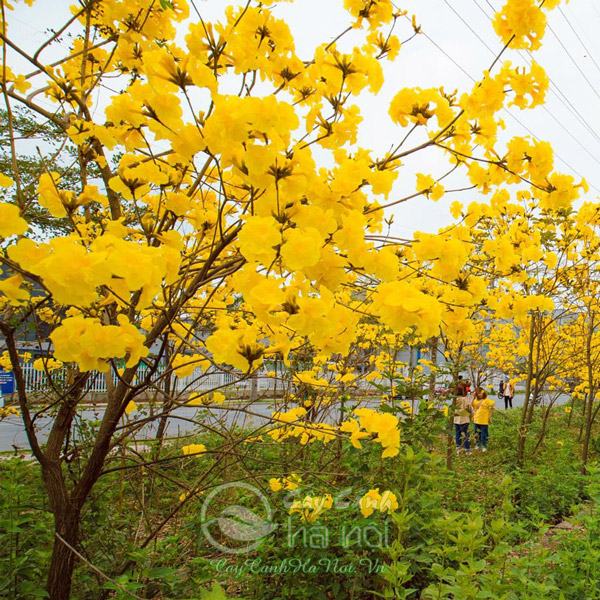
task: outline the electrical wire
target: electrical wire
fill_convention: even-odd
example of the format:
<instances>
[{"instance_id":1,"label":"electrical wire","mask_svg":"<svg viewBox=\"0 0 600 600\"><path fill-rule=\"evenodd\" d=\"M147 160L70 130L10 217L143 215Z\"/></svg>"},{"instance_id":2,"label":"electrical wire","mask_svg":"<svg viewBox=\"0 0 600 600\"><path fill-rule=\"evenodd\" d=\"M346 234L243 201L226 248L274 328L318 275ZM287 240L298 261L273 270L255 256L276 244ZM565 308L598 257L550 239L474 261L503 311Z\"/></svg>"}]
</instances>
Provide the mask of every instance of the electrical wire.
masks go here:
<instances>
[{"instance_id":1,"label":"electrical wire","mask_svg":"<svg viewBox=\"0 0 600 600\"><path fill-rule=\"evenodd\" d=\"M578 63L571 54L568 49L564 44L560 37L548 23L547 27L553 35L565 52L584 80L585 80L589 87L598 99L600 100L600 94L596 88L589 79Z\"/></svg>"},{"instance_id":2,"label":"electrical wire","mask_svg":"<svg viewBox=\"0 0 600 600\"><path fill-rule=\"evenodd\" d=\"M554 82L549 76L550 93L554 95L565 108L575 116L580 123L593 138L600 142L600 137L586 119L578 110L571 101ZM596 155L590 151L556 115L544 104L541 107L558 126L593 160L600 165L600 161ZM524 61L530 66L534 59L532 53L528 51L529 59L524 55L522 51L518 51ZM478 9L492 22L492 18L479 3L478 0L473 0Z\"/></svg>"},{"instance_id":3,"label":"electrical wire","mask_svg":"<svg viewBox=\"0 0 600 600\"><path fill-rule=\"evenodd\" d=\"M569 19L563 10L561 6L559 6L559 12L563 17L567 24L578 40L586 52L588 57L590 58L595 66L597 71L600 72L600 66L594 57L592 52L588 48L584 42L582 38L574 27Z\"/></svg>"},{"instance_id":4,"label":"electrical wire","mask_svg":"<svg viewBox=\"0 0 600 600\"><path fill-rule=\"evenodd\" d=\"M467 70L428 35L425 34L426 38L440 51L472 81L475 82L476 80ZM537 141L541 139L515 115L506 107L505 112ZM449 5L447 0L443 0L460 19L463 23L479 40L487 49L493 52L489 46L488 46L465 20L451 5ZM554 154L565 166L582 179L585 179L581 173L567 161L563 158L555 151ZM579 140L573 136L573 138L594 160L600 164L600 161L583 146ZM545 107L543 108L564 128L558 119ZM593 189L600 193L600 189L591 183L590 185Z\"/></svg>"},{"instance_id":5,"label":"electrical wire","mask_svg":"<svg viewBox=\"0 0 600 600\"><path fill-rule=\"evenodd\" d=\"M492 55L492 56L496 56L497 52L490 47L482 37L478 34L476 30L471 27L471 26L456 9L452 6L448 0L443 0L448 7L462 22L470 31L487 49Z\"/></svg>"},{"instance_id":6,"label":"electrical wire","mask_svg":"<svg viewBox=\"0 0 600 600\"><path fill-rule=\"evenodd\" d=\"M549 78L549 91L579 122L583 127L594 139L600 143L600 136L565 93L560 88L550 76ZM580 141L576 138L571 131L546 108L544 107L547 112L552 115L553 120L557 121L563 129L567 131L570 137L577 140L578 145L582 146ZM529 58L526 57L523 51L518 51L525 63L530 67L532 61L535 60L531 51L527 51ZM493 19L480 4L478 0L473 0L478 9L488 18L491 23ZM487 4L494 10L493 6L486 0ZM587 148L586 152L592 156L594 156Z\"/></svg>"}]
</instances>

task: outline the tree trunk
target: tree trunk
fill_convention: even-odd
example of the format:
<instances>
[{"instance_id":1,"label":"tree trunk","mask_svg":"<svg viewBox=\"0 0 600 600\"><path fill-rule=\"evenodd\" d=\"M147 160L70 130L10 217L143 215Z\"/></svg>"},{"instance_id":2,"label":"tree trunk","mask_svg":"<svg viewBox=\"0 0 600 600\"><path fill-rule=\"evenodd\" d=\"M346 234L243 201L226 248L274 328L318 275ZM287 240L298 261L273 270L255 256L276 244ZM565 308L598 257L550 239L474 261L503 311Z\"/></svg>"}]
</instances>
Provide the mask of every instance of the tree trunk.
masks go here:
<instances>
[{"instance_id":1,"label":"tree trunk","mask_svg":"<svg viewBox=\"0 0 600 600\"><path fill-rule=\"evenodd\" d=\"M75 566L76 556L71 548L77 546L79 531L79 511L72 508L67 508L55 515L55 534L53 546L47 581L47 588L49 600L69 600L71 593L72 577Z\"/></svg>"},{"instance_id":2,"label":"tree trunk","mask_svg":"<svg viewBox=\"0 0 600 600\"><path fill-rule=\"evenodd\" d=\"M581 414L581 418L578 437L578 442L582 442L584 430L585 422L585 416L587 409L587 403L589 395L590 394L586 393L583 399L583 404Z\"/></svg>"},{"instance_id":3,"label":"tree trunk","mask_svg":"<svg viewBox=\"0 0 600 600\"><path fill-rule=\"evenodd\" d=\"M153 455L154 459L158 458L169 418L169 411L172 405L171 388L173 375L171 371L171 353L167 334L164 339L165 357L165 368L168 370L164 380L164 393L161 411L161 415L157 430L156 439L157 443Z\"/></svg>"},{"instance_id":4,"label":"tree trunk","mask_svg":"<svg viewBox=\"0 0 600 600\"><path fill-rule=\"evenodd\" d=\"M59 460L45 462L42 468L43 479L49 502L54 518L54 529L55 533L51 558L47 579L47 589L50 600L67 600L70 596L71 585L76 556L68 545L75 548L78 541L80 509L72 500L67 490ZM62 537L63 541L58 536Z\"/></svg>"},{"instance_id":5,"label":"tree trunk","mask_svg":"<svg viewBox=\"0 0 600 600\"><path fill-rule=\"evenodd\" d=\"M433 337L430 342L430 348L431 354L430 358L431 362L431 368L429 378L429 401L434 403L435 399L436 375L437 364L438 344L438 337Z\"/></svg>"},{"instance_id":6,"label":"tree trunk","mask_svg":"<svg viewBox=\"0 0 600 600\"><path fill-rule=\"evenodd\" d=\"M549 404L543 412L542 421L542 425L540 433L534 449L534 454L538 451L545 439L548 429L548 424L551 411L555 403L556 398L548 403Z\"/></svg>"},{"instance_id":7,"label":"tree trunk","mask_svg":"<svg viewBox=\"0 0 600 600\"><path fill-rule=\"evenodd\" d=\"M523 466L528 425L527 420L529 413L529 407L531 391L531 385L533 377L533 359L535 335L535 318L532 313L531 318L529 337L528 369L526 382L524 403L521 416L521 421L518 433L517 456L517 463L519 467Z\"/></svg>"},{"instance_id":8,"label":"tree trunk","mask_svg":"<svg viewBox=\"0 0 600 600\"><path fill-rule=\"evenodd\" d=\"M591 436L594 413L593 407L595 396L595 386L592 357L592 341L594 333L594 320L592 315L589 320L589 327L586 338L586 350L585 354L588 380L588 399L584 414L585 424L582 453L582 473L586 475L587 469L586 469L589 456L589 448Z\"/></svg>"},{"instance_id":9,"label":"tree trunk","mask_svg":"<svg viewBox=\"0 0 600 600\"><path fill-rule=\"evenodd\" d=\"M573 413L574 413L576 403L574 398L572 394L571 396L571 411L568 416L568 420L567 427L570 428L572 424Z\"/></svg>"},{"instance_id":10,"label":"tree trunk","mask_svg":"<svg viewBox=\"0 0 600 600\"><path fill-rule=\"evenodd\" d=\"M448 411L446 438L446 466L448 470L453 470L453 458L455 450L454 433L454 418L456 399L455 391L453 394L453 399Z\"/></svg>"}]
</instances>

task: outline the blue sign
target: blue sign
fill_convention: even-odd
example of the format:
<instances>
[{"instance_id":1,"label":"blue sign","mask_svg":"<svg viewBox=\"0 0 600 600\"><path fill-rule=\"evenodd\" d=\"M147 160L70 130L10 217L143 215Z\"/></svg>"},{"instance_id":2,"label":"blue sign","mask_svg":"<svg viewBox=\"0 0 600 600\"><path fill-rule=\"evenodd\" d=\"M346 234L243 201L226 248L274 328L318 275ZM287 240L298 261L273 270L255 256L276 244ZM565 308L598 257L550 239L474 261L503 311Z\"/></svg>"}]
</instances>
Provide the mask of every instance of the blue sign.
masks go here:
<instances>
[{"instance_id":1,"label":"blue sign","mask_svg":"<svg viewBox=\"0 0 600 600\"><path fill-rule=\"evenodd\" d=\"M9 395L14 393L15 389L15 380L13 372L7 371L0 369L0 390L3 395Z\"/></svg>"}]
</instances>

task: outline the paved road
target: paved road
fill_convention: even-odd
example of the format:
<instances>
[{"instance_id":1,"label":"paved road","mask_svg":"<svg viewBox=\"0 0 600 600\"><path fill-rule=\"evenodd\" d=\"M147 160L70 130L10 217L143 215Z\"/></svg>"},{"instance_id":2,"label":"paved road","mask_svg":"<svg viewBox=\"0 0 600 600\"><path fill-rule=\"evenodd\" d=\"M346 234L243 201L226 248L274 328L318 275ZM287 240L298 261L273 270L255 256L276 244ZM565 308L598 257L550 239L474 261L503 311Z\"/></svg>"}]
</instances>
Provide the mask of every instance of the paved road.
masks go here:
<instances>
[{"instance_id":1,"label":"paved road","mask_svg":"<svg viewBox=\"0 0 600 600\"><path fill-rule=\"evenodd\" d=\"M225 426L232 427L252 427L268 422L268 417L272 412L271 406L266 403L256 403L247 410L255 414L249 414L243 411L232 409L223 410L213 409L204 412L199 416L197 407L182 407L174 409L167 423L166 437L183 437L198 429L195 419L204 423L207 427L216 428ZM27 450L29 447L22 421L19 417L12 416L0 421L0 452L11 450L15 448ZM104 406L98 406L94 408L85 408L78 413L74 430L77 438L82 435L80 426L99 421L102 417L104 410ZM47 416L42 416L36 422L38 437L42 442L47 438L53 419ZM137 439L150 438L157 432L158 418L147 424L136 434ZM142 407L141 411L132 414L121 423L124 424L146 417L149 413L148 409Z\"/></svg>"},{"instance_id":2,"label":"paved road","mask_svg":"<svg viewBox=\"0 0 600 600\"><path fill-rule=\"evenodd\" d=\"M256 402L251 405L246 404L246 410L236 407L216 407L209 410L203 410L199 415L197 407L181 407L174 410L167 423L166 437L183 437L199 430L199 422L212 429L238 427L243 428L256 427L267 423L273 410L271 402ZM16 448L27 451L29 447L20 417L10 417L0 421L0 452L10 451ZM79 411L76 421L75 436L81 436L81 426L101 419L105 408L100 405L93 408L85 408ZM38 437L43 442L47 437L52 421L52 417L42 416L37 421ZM137 439L153 438L159 421L155 420L144 426L136 435ZM142 405L140 411L131 414L127 420L134 421L149 415L150 407ZM323 420L333 422L338 421L339 407L330 410ZM523 394L516 394L512 405L516 408L523 405ZM496 398L496 408L503 410L505 405L502 400ZM561 396L556 404L565 404L568 400L568 396ZM360 405L376 405L378 400L368 400Z\"/></svg>"}]
</instances>

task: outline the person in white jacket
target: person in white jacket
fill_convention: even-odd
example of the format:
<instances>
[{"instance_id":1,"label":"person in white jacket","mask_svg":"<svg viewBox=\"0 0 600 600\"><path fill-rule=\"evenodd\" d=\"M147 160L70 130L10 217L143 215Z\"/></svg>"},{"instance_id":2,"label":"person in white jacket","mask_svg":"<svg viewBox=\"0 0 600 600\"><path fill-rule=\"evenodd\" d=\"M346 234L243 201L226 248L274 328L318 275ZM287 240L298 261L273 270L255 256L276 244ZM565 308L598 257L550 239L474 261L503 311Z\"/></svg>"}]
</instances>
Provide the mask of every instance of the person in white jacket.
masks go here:
<instances>
[{"instance_id":1,"label":"person in white jacket","mask_svg":"<svg viewBox=\"0 0 600 600\"><path fill-rule=\"evenodd\" d=\"M469 425L471 421L471 401L467 394L465 383L459 382L456 388L456 395L454 407L455 408L454 415L455 440L457 452L463 451L470 452Z\"/></svg>"},{"instance_id":2,"label":"person in white jacket","mask_svg":"<svg viewBox=\"0 0 600 600\"><path fill-rule=\"evenodd\" d=\"M514 386L510 380L505 380L503 392L504 398L505 409L513 408Z\"/></svg>"}]
</instances>

